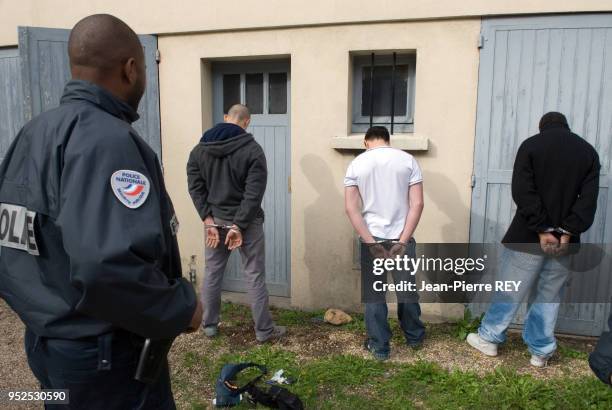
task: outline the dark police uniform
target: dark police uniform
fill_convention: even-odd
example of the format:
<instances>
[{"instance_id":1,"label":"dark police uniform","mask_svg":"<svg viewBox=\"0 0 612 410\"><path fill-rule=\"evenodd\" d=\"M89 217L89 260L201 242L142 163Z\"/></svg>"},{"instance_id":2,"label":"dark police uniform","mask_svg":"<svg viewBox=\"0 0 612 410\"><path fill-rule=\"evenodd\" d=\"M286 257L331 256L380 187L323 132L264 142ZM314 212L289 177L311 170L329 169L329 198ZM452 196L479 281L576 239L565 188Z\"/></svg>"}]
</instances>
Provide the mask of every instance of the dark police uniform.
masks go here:
<instances>
[{"instance_id":1,"label":"dark police uniform","mask_svg":"<svg viewBox=\"0 0 612 410\"><path fill-rule=\"evenodd\" d=\"M69 388L72 408L174 408L167 367L154 385L146 385L133 379L143 339L172 339L188 328L197 303L193 287L181 275L180 257L176 239L177 222L156 155L130 125L139 116L131 107L100 87L84 81L73 80L67 84L59 107L41 114L24 126L12 144L0 168L0 294L26 325L26 350L30 366L43 388Z\"/></svg>"}]
</instances>

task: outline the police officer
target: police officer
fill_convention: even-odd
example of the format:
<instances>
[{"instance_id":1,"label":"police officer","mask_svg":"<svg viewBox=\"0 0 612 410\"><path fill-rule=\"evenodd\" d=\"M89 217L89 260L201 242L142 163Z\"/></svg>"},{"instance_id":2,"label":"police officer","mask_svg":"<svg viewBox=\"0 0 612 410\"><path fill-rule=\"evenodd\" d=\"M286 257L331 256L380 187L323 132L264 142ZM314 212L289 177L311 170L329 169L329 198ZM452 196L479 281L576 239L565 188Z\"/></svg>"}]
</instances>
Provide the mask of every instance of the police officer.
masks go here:
<instances>
[{"instance_id":1,"label":"police officer","mask_svg":"<svg viewBox=\"0 0 612 410\"><path fill-rule=\"evenodd\" d=\"M171 340L182 332L197 329L201 324L202 310L191 285L181 277L181 265L176 238L177 222L156 155L130 125L138 119L137 108L145 89L145 65L142 47L137 36L124 22L110 15L92 15L78 22L71 32L68 46L72 78L66 85L59 107L41 114L24 126L12 144L0 169L0 294L26 325L25 345L30 367L44 389L69 389L70 408L81 409L175 408L165 354L160 375L148 385L134 378L144 340Z\"/></svg>"}]
</instances>

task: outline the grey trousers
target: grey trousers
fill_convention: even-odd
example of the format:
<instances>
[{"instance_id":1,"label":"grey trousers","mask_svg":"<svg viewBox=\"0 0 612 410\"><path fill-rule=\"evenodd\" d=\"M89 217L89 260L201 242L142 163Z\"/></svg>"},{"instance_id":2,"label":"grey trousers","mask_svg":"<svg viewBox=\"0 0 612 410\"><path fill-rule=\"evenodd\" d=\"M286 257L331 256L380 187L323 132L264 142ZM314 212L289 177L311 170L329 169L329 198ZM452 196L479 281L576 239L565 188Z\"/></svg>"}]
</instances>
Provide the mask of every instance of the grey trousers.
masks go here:
<instances>
[{"instance_id":1,"label":"grey trousers","mask_svg":"<svg viewBox=\"0 0 612 410\"><path fill-rule=\"evenodd\" d=\"M253 221L243 233L243 243L239 250L241 255L244 277L247 283L248 294L250 299L252 316L255 326L256 339L265 339L273 332L274 324L269 309L269 300L267 288L265 282L265 243L262 219ZM216 249L205 247L205 275L201 291L201 298L204 312L203 317L203 326L217 325L219 321L221 302L221 290L224 273L231 253L224 243L226 231L220 229L220 243ZM231 225L231 221L215 218L215 224Z\"/></svg>"}]
</instances>

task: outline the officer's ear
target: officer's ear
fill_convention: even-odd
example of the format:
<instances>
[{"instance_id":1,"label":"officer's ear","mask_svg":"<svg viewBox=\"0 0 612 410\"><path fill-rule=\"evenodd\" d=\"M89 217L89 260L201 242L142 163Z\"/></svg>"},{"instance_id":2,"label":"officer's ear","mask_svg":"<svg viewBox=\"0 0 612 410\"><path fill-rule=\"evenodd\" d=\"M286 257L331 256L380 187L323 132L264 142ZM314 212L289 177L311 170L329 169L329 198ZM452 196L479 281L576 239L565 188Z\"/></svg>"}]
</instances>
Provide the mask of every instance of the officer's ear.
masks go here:
<instances>
[{"instance_id":1,"label":"officer's ear","mask_svg":"<svg viewBox=\"0 0 612 410\"><path fill-rule=\"evenodd\" d=\"M123 64L123 76L126 81L131 85L137 84L139 75L137 63L135 58L131 57Z\"/></svg>"}]
</instances>

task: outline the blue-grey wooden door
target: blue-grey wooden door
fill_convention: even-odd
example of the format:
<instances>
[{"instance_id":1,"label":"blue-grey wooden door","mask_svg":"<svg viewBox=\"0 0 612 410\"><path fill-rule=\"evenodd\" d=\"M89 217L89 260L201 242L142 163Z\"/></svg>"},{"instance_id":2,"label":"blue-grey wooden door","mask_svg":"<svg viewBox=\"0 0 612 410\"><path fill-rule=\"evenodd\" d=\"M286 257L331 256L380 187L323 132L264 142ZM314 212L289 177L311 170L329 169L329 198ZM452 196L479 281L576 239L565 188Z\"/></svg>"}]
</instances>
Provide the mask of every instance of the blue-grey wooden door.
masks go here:
<instances>
[{"instance_id":1,"label":"blue-grey wooden door","mask_svg":"<svg viewBox=\"0 0 612 410\"><path fill-rule=\"evenodd\" d=\"M610 155L612 136L612 14L585 15L577 14L560 16L504 18L484 19L482 23L474 170L470 233L470 241L489 243L499 242L514 215L515 209L510 187L513 163L518 147L523 140L537 133L538 120L544 112L559 111L566 115L572 129L592 144L598 151L602 165L598 209L593 227L584 235L583 241L594 243L612 243L612 201L610 197ZM609 311L609 304L567 304L562 304L556 331L585 335L598 335L604 327ZM610 277L609 270L602 267L600 274L601 288L608 289ZM594 292L593 288L574 288L575 292ZM524 306L517 319L517 325L522 323L525 311ZM482 311L483 306L470 306L475 311Z\"/></svg>"},{"instance_id":2,"label":"blue-grey wooden door","mask_svg":"<svg viewBox=\"0 0 612 410\"><path fill-rule=\"evenodd\" d=\"M242 62L218 62L213 64L213 119L215 123L223 121L223 115L228 107L236 103L246 104L252 110L251 122L247 131L253 134L256 141L263 147L266 157L268 169L268 181L263 203L265 215L264 231L265 235L266 281L270 295L290 297L290 125L290 63L284 60L280 61ZM239 252L233 251L224 276L223 290L245 292L247 288L242 272L242 267Z\"/></svg>"},{"instance_id":3,"label":"blue-grey wooden door","mask_svg":"<svg viewBox=\"0 0 612 410\"><path fill-rule=\"evenodd\" d=\"M28 27L19 27L19 52L21 60L24 102L24 116L26 121L41 113L58 105L65 85L70 77L70 71L67 50L67 44L70 30ZM146 91L140 103L139 109L140 119L133 124L138 133L145 139L158 155L161 161L161 149L158 70L156 58L157 48L157 37L150 35L139 36L144 48L147 78L147 84Z\"/></svg>"},{"instance_id":4,"label":"blue-grey wooden door","mask_svg":"<svg viewBox=\"0 0 612 410\"><path fill-rule=\"evenodd\" d=\"M24 123L23 101L19 52L17 48L12 48L8 49L0 49L0 162L2 161L7 151L10 144Z\"/></svg>"}]
</instances>

